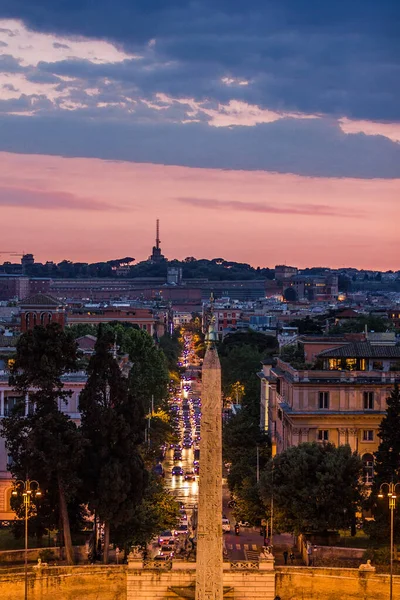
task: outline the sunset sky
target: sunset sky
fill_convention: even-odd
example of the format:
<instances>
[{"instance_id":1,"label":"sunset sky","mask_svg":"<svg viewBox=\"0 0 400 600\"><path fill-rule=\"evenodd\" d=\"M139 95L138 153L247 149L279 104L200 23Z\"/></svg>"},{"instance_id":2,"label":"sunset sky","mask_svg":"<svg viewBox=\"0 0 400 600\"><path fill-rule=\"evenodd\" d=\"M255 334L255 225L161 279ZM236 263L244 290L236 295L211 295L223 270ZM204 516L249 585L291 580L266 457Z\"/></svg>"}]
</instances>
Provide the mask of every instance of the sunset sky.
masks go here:
<instances>
[{"instance_id":1,"label":"sunset sky","mask_svg":"<svg viewBox=\"0 0 400 600\"><path fill-rule=\"evenodd\" d=\"M316 265L400 270L399 226L400 216L400 3L395 0L339 0L317 3L310 0L168 0L72 0L62 3L51 0L1 0L0 5L0 214L1 230L0 263L10 258L5 251L32 252L38 261L67 259L92 262L125 256L146 259L154 242L156 218L160 218L162 249L167 258L218 257L264 266L286 263L301 267Z\"/></svg>"}]
</instances>

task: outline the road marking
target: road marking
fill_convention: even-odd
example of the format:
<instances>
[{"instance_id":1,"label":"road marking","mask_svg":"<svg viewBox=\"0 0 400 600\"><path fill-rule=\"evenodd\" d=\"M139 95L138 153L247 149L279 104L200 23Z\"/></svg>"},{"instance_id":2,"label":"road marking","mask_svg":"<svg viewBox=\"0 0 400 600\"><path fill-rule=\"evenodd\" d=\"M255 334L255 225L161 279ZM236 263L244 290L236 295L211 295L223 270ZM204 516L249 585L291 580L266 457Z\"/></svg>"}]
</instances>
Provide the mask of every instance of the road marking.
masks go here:
<instances>
[{"instance_id":1,"label":"road marking","mask_svg":"<svg viewBox=\"0 0 400 600\"><path fill-rule=\"evenodd\" d=\"M233 545L231 544L226 544L227 548L227 549L232 550L233 549Z\"/></svg>"},{"instance_id":2,"label":"road marking","mask_svg":"<svg viewBox=\"0 0 400 600\"><path fill-rule=\"evenodd\" d=\"M258 551L258 546L254 544L252 546L252 550L254 551Z\"/></svg>"},{"instance_id":3,"label":"road marking","mask_svg":"<svg viewBox=\"0 0 400 600\"><path fill-rule=\"evenodd\" d=\"M241 550L241 544L236 544L236 550Z\"/></svg>"},{"instance_id":4,"label":"road marking","mask_svg":"<svg viewBox=\"0 0 400 600\"><path fill-rule=\"evenodd\" d=\"M248 544L244 544L244 550L248 550L249 549L249 545Z\"/></svg>"}]
</instances>

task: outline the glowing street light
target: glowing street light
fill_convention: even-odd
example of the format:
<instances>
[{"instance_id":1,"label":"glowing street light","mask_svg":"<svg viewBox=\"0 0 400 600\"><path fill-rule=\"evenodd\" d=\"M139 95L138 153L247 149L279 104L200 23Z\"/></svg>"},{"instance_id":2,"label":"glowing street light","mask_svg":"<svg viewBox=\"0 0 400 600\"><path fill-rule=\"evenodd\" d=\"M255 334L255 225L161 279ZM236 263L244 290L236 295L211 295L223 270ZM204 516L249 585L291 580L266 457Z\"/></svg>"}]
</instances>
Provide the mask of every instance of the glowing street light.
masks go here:
<instances>
[{"instance_id":1,"label":"glowing street light","mask_svg":"<svg viewBox=\"0 0 400 600\"><path fill-rule=\"evenodd\" d=\"M25 593L24 598L27 600L28 594L28 577L27 562L28 540L28 514L30 505L37 497L41 497L41 493L39 483L35 480L31 480L27 479L26 481L18 480L14 482L14 488L12 492L12 496L22 495L25 511Z\"/></svg>"},{"instance_id":2,"label":"glowing street light","mask_svg":"<svg viewBox=\"0 0 400 600\"><path fill-rule=\"evenodd\" d=\"M389 598L392 600L393 598L393 557L394 535L394 511L396 507L396 488L399 486L400 489L400 483L393 484L393 482L389 483L385 482L381 484L378 495L378 498L384 498L386 492L389 501L390 519L390 594Z\"/></svg>"}]
</instances>

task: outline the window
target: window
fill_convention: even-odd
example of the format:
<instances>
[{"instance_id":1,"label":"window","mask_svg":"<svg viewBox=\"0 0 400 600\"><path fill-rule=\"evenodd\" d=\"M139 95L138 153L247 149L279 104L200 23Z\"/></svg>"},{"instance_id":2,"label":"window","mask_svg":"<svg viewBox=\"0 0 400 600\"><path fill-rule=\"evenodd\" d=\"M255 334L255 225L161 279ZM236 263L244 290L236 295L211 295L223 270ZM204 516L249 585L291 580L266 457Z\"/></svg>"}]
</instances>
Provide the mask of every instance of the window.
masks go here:
<instances>
[{"instance_id":1,"label":"window","mask_svg":"<svg viewBox=\"0 0 400 600\"><path fill-rule=\"evenodd\" d=\"M329 439L329 431L327 430L319 430L318 433L318 440L321 441L328 441Z\"/></svg>"},{"instance_id":2,"label":"window","mask_svg":"<svg viewBox=\"0 0 400 600\"><path fill-rule=\"evenodd\" d=\"M4 400L4 416L10 416L15 408L18 407L20 416L21 415L22 417L25 413L25 402L22 397L6 396Z\"/></svg>"},{"instance_id":3,"label":"window","mask_svg":"<svg viewBox=\"0 0 400 600\"><path fill-rule=\"evenodd\" d=\"M367 483L371 483L373 482L374 472L374 462L372 454L368 454L363 455L362 459L364 467L364 471L365 481Z\"/></svg>"},{"instance_id":4,"label":"window","mask_svg":"<svg viewBox=\"0 0 400 600\"><path fill-rule=\"evenodd\" d=\"M373 441L374 439L374 431L372 430L363 430L363 441Z\"/></svg>"},{"instance_id":5,"label":"window","mask_svg":"<svg viewBox=\"0 0 400 600\"><path fill-rule=\"evenodd\" d=\"M364 391L363 396L363 400L364 410L373 410L374 408L374 392L372 391Z\"/></svg>"},{"instance_id":6,"label":"window","mask_svg":"<svg viewBox=\"0 0 400 600\"><path fill-rule=\"evenodd\" d=\"M319 392L319 409L329 409L329 392L325 391L326 392Z\"/></svg>"}]
</instances>

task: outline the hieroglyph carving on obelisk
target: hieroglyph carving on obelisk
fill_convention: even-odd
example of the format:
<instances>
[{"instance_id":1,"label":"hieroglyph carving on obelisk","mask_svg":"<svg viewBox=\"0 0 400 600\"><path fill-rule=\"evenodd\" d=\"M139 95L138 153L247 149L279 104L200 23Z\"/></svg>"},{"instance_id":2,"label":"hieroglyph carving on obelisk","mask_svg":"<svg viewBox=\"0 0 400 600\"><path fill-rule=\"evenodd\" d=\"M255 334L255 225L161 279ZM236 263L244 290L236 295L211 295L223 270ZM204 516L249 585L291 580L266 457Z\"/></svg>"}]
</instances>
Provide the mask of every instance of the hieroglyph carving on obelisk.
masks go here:
<instances>
[{"instance_id":1,"label":"hieroglyph carving on obelisk","mask_svg":"<svg viewBox=\"0 0 400 600\"><path fill-rule=\"evenodd\" d=\"M196 600L223 600L223 562L222 533L222 406L221 383L221 369L218 354L215 346L216 334L211 323L206 340L207 348L203 363L202 376L202 409L200 451L201 463L199 485L196 574Z\"/></svg>"}]
</instances>

